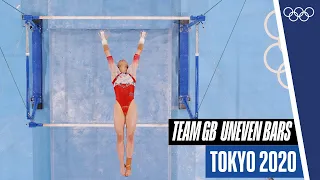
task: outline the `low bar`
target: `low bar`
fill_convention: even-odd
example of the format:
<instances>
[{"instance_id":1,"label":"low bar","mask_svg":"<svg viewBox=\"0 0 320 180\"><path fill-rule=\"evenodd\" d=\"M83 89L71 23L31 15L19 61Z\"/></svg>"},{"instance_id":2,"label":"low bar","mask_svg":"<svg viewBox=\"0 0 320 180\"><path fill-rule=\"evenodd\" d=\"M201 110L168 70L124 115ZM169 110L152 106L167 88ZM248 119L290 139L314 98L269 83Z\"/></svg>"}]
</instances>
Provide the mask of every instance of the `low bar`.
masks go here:
<instances>
[{"instance_id":1,"label":"low bar","mask_svg":"<svg viewBox=\"0 0 320 180\"><path fill-rule=\"evenodd\" d=\"M114 124L109 123L101 124L93 124L95 123L89 124L55 124L47 124L32 122L31 122L27 125L32 128L37 127L57 127L55 128L64 127L83 127L90 127L105 128L109 128L114 127ZM136 127L152 128L157 127L161 128L168 127L168 124L137 124Z\"/></svg>"}]
</instances>

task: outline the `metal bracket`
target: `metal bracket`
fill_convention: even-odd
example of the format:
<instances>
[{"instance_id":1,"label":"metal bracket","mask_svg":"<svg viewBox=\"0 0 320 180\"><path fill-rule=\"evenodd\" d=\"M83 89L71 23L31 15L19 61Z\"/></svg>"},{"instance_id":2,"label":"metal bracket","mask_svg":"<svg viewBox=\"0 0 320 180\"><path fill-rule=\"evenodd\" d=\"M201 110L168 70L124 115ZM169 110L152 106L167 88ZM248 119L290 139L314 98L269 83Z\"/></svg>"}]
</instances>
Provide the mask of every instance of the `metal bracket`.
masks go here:
<instances>
[{"instance_id":1,"label":"metal bracket","mask_svg":"<svg viewBox=\"0 0 320 180\"><path fill-rule=\"evenodd\" d=\"M185 23L187 22L181 21L183 22L180 28L181 33L183 31L189 31L189 30L192 26L196 24L201 23L204 21L205 21L205 17L204 15L200 15L198 16L190 16L190 18L191 22Z\"/></svg>"},{"instance_id":2,"label":"metal bracket","mask_svg":"<svg viewBox=\"0 0 320 180\"><path fill-rule=\"evenodd\" d=\"M187 101L191 101L191 99L189 95L185 96L180 96L179 99L179 109L186 109L186 107L184 103L184 98L187 98Z\"/></svg>"},{"instance_id":3,"label":"metal bracket","mask_svg":"<svg viewBox=\"0 0 320 180\"><path fill-rule=\"evenodd\" d=\"M29 128L43 127L43 124L41 123L37 123L33 121L30 122L25 125L29 126Z\"/></svg>"}]
</instances>

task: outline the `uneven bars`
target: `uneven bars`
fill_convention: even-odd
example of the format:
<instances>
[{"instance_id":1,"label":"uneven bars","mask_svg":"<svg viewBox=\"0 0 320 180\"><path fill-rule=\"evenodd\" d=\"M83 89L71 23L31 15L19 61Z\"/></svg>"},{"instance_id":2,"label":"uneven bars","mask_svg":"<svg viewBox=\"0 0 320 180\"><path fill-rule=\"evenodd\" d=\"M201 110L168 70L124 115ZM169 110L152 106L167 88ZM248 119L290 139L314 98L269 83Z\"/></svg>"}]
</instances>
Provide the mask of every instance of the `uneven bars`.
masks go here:
<instances>
[{"instance_id":1,"label":"uneven bars","mask_svg":"<svg viewBox=\"0 0 320 180\"><path fill-rule=\"evenodd\" d=\"M34 16L34 19L38 19L57 20L80 20L188 20L192 19L188 16Z\"/></svg>"},{"instance_id":2,"label":"uneven bars","mask_svg":"<svg viewBox=\"0 0 320 180\"><path fill-rule=\"evenodd\" d=\"M114 124L109 124L105 123L107 124L42 124L42 127L114 127ZM136 127L152 128L153 127L168 127L168 124L137 124Z\"/></svg>"}]
</instances>

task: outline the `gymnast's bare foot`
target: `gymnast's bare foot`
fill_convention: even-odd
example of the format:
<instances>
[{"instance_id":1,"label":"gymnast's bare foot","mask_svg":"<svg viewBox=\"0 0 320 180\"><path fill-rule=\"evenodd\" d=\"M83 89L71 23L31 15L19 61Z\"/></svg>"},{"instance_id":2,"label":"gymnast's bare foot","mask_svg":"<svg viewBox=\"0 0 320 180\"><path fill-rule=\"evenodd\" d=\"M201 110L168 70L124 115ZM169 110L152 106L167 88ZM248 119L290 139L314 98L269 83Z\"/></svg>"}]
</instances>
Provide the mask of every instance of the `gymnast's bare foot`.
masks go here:
<instances>
[{"instance_id":1,"label":"gymnast's bare foot","mask_svg":"<svg viewBox=\"0 0 320 180\"><path fill-rule=\"evenodd\" d=\"M124 165L120 166L120 171L121 175L125 176L126 171L125 166L126 165L122 166Z\"/></svg>"}]
</instances>

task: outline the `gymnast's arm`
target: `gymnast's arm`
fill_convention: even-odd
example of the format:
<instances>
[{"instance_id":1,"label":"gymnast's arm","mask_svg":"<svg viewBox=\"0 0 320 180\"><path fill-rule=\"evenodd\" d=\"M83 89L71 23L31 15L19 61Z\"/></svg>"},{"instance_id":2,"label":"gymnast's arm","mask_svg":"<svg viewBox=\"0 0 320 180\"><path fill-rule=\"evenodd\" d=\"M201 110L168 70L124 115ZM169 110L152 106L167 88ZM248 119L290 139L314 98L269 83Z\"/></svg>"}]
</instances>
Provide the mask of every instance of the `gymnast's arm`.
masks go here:
<instances>
[{"instance_id":1,"label":"gymnast's arm","mask_svg":"<svg viewBox=\"0 0 320 180\"><path fill-rule=\"evenodd\" d=\"M137 50L134 56L133 60L132 65L131 65L134 71L137 69L141 53L142 53L144 47L145 39L147 33L144 31L143 30L140 34L140 38L138 44Z\"/></svg>"},{"instance_id":2,"label":"gymnast's arm","mask_svg":"<svg viewBox=\"0 0 320 180\"><path fill-rule=\"evenodd\" d=\"M140 38L138 43L138 47L136 53L134 54L140 55L141 54L144 47L145 39L147 33L144 31L143 30L140 34Z\"/></svg>"},{"instance_id":3,"label":"gymnast's arm","mask_svg":"<svg viewBox=\"0 0 320 180\"><path fill-rule=\"evenodd\" d=\"M107 39L108 38L105 34L104 31L100 31L100 35L101 41L104 51L105 54L108 62L109 69L111 72L111 77L113 80L116 76L117 74L117 68L114 62L114 60L110 52L110 51Z\"/></svg>"}]
</instances>

